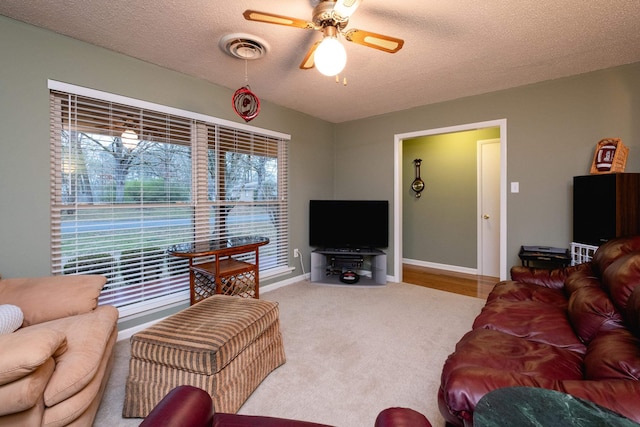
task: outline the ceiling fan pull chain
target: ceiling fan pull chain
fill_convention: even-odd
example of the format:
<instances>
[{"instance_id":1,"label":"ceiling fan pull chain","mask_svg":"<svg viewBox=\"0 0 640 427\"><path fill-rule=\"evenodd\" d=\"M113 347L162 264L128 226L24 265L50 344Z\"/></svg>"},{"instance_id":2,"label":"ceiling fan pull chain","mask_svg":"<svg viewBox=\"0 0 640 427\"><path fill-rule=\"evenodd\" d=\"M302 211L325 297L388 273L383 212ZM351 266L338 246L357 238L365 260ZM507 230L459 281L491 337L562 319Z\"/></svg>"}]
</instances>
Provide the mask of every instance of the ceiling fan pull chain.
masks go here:
<instances>
[{"instance_id":1,"label":"ceiling fan pull chain","mask_svg":"<svg viewBox=\"0 0 640 427\"><path fill-rule=\"evenodd\" d=\"M249 60L245 59L245 85L248 86L249 86L248 69L248 61Z\"/></svg>"},{"instance_id":2,"label":"ceiling fan pull chain","mask_svg":"<svg viewBox=\"0 0 640 427\"><path fill-rule=\"evenodd\" d=\"M235 92L232 98L232 103L234 111L247 122L248 122L257 117L260 111L260 100L256 95L252 93L249 85L248 72L248 62L245 58L245 85L237 90Z\"/></svg>"}]
</instances>

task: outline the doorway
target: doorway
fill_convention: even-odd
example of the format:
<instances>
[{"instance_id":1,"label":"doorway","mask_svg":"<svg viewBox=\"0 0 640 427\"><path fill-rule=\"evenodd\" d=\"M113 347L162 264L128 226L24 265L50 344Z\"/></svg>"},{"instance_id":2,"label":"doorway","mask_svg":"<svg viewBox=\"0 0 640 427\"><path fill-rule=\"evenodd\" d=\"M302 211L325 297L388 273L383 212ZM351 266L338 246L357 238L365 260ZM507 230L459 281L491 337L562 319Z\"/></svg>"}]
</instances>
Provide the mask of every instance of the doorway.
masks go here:
<instances>
[{"instance_id":1,"label":"doorway","mask_svg":"<svg viewBox=\"0 0 640 427\"><path fill-rule=\"evenodd\" d=\"M499 277L504 280L507 274L506 261L506 243L507 239L506 232L507 219L506 210L506 146L507 142L506 119L474 123L449 127L433 129L395 135L394 148L394 199L393 203L394 215L394 276L393 280L402 282L403 242L403 202L406 197L403 179L403 167L406 168L403 156L403 141L414 138L489 128L499 128L500 171L499 176L500 185L499 198Z\"/></svg>"}]
</instances>

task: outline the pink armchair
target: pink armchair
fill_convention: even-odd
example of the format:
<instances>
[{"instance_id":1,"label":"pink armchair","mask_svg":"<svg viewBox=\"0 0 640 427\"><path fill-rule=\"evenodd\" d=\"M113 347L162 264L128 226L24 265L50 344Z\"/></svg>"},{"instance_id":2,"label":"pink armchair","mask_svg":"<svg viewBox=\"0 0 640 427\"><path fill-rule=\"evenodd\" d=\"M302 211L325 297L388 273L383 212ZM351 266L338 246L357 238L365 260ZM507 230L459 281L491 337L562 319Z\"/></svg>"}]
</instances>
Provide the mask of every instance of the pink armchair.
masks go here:
<instances>
[{"instance_id":1,"label":"pink armchair","mask_svg":"<svg viewBox=\"0 0 640 427\"><path fill-rule=\"evenodd\" d=\"M93 422L110 372L114 345L117 335L118 310L113 306L97 306L98 296L107 279L101 276L52 276L33 278L14 278L0 280L0 305L20 314L17 321L13 316L11 328L0 328L4 333L0 335L0 426L64 426L70 424L77 426L90 426Z\"/></svg>"}]
</instances>

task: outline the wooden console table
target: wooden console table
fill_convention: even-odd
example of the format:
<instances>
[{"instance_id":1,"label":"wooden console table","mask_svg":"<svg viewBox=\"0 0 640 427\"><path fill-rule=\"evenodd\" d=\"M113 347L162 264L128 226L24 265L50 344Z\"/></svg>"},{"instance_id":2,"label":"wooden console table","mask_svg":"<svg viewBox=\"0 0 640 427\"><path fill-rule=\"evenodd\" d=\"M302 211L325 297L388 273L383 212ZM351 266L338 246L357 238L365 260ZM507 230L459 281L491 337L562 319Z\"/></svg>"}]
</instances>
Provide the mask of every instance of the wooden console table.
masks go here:
<instances>
[{"instance_id":1,"label":"wooden console table","mask_svg":"<svg viewBox=\"0 0 640 427\"><path fill-rule=\"evenodd\" d=\"M180 244L168 248L168 254L189 259L190 281L190 304L192 305L214 294L236 295L248 297L259 298L259 247L269 243L269 239L265 237L253 236L245 236L228 239L214 240L206 242L200 242ZM235 255L249 254L253 253L254 262L245 261L231 257ZM196 258L205 258L209 258L202 262L197 262Z\"/></svg>"}]
</instances>

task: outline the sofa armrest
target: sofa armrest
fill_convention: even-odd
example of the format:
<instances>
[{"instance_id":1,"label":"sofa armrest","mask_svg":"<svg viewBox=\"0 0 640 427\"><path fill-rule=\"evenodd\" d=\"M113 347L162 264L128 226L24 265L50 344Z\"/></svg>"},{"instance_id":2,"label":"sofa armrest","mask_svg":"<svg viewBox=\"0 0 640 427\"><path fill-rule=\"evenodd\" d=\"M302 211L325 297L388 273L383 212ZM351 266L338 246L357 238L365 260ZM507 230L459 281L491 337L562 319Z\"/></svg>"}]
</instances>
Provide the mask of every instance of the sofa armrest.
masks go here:
<instances>
[{"instance_id":1,"label":"sofa armrest","mask_svg":"<svg viewBox=\"0 0 640 427\"><path fill-rule=\"evenodd\" d=\"M430 423L424 415L414 410L408 408L392 407L393 408L388 408L380 412L375 421L375 427L432 427Z\"/></svg>"},{"instance_id":2,"label":"sofa armrest","mask_svg":"<svg viewBox=\"0 0 640 427\"><path fill-rule=\"evenodd\" d=\"M183 385L172 389L151 411L140 425L140 427L164 427L179 426L202 427L208 427L212 426L213 416L213 405L212 400L208 393L201 389L193 386Z\"/></svg>"},{"instance_id":3,"label":"sofa armrest","mask_svg":"<svg viewBox=\"0 0 640 427\"><path fill-rule=\"evenodd\" d=\"M44 406L43 397L44 391L53 372L55 367L55 361L51 356L40 366L28 375L17 380L6 384L0 385L0 417L15 414L23 414L27 411L38 406ZM10 421L7 425L11 425Z\"/></svg>"},{"instance_id":4,"label":"sofa armrest","mask_svg":"<svg viewBox=\"0 0 640 427\"><path fill-rule=\"evenodd\" d=\"M574 266L552 269L546 269L514 265L510 271L511 279L517 282L530 283L550 288L559 289L563 289L565 280L571 273L591 268L589 263L585 263Z\"/></svg>"},{"instance_id":5,"label":"sofa armrest","mask_svg":"<svg viewBox=\"0 0 640 427\"><path fill-rule=\"evenodd\" d=\"M197 427L308 427L331 427L327 425L297 420L262 416L254 416L231 413L214 413L211 397L206 391L192 386L182 385L170 391L152 410L140 425L140 427L178 427L182 426ZM410 424L385 424L383 426L408 427ZM430 427L430 425L416 424L415 427Z\"/></svg>"},{"instance_id":6,"label":"sofa armrest","mask_svg":"<svg viewBox=\"0 0 640 427\"><path fill-rule=\"evenodd\" d=\"M54 357L66 349L66 338L64 334L55 330L42 328L35 330L27 328L8 334L0 335L0 417L23 412L32 408L39 404L43 406L43 394L55 367Z\"/></svg>"},{"instance_id":7,"label":"sofa armrest","mask_svg":"<svg viewBox=\"0 0 640 427\"><path fill-rule=\"evenodd\" d=\"M0 302L4 304L12 304L20 307L24 315L23 327L48 321L88 312L97 307L98 297L106 281L106 277L95 275L67 275L31 278L13 278L0 280Z\"/></svg>"}]
</instances>

